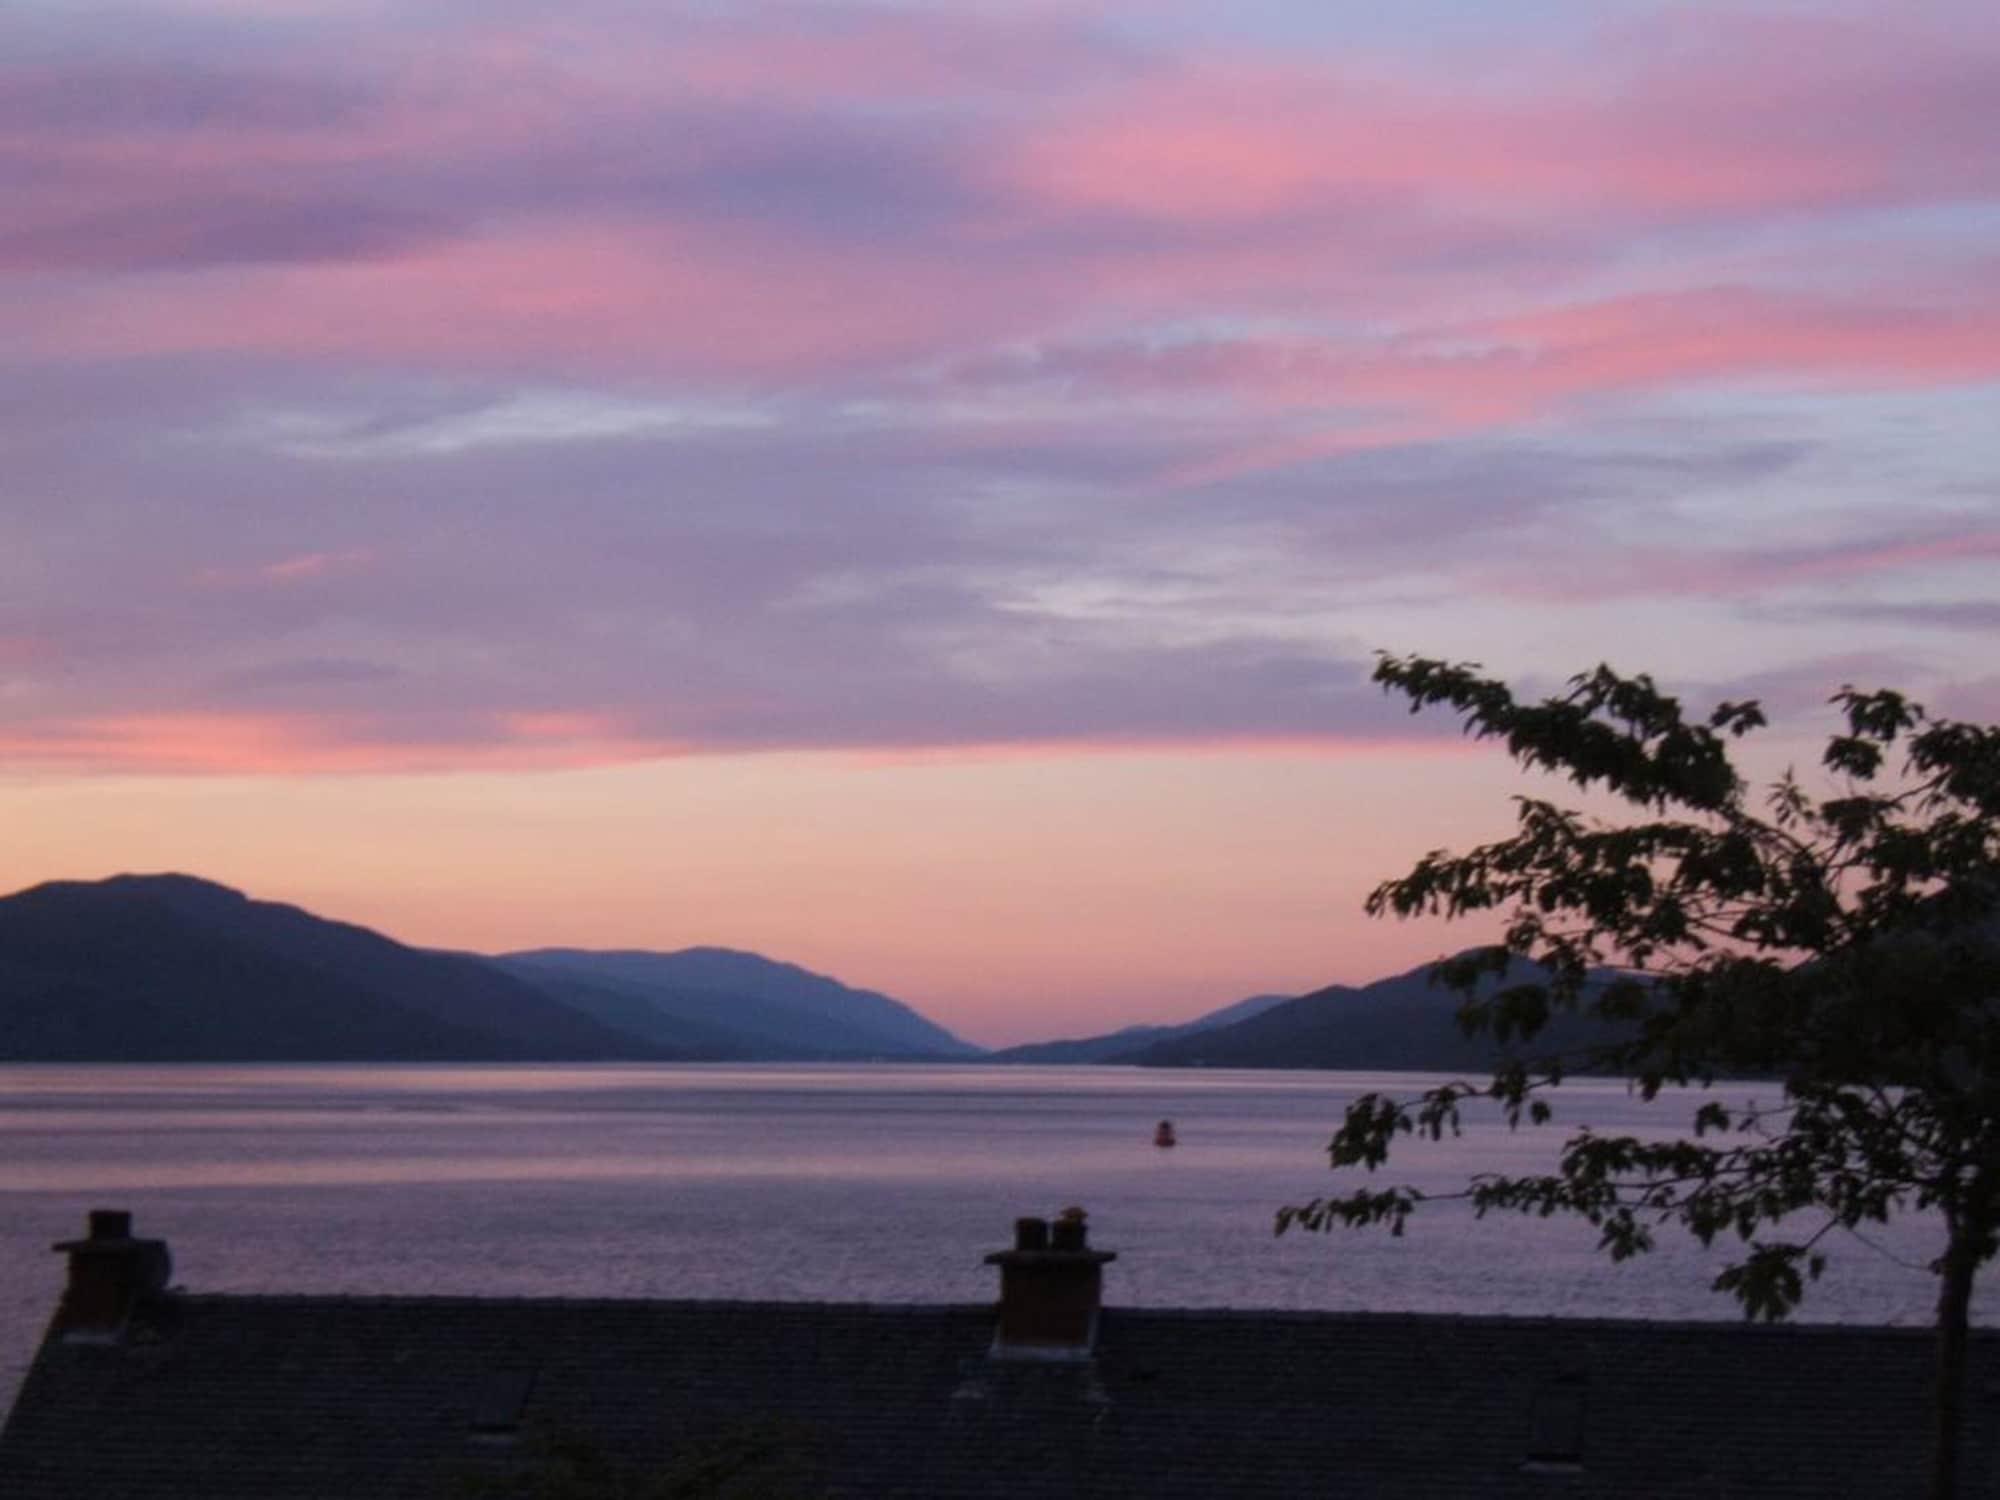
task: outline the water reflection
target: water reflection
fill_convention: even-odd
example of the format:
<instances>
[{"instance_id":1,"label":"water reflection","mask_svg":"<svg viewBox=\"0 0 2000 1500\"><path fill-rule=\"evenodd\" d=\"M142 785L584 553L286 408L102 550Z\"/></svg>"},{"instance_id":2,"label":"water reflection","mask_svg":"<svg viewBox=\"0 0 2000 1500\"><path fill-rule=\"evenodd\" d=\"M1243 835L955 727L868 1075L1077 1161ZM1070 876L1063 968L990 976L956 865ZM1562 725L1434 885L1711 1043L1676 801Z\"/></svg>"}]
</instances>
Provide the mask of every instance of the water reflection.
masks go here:
<instances>
[{"instance_id":1,"label":"water reflection","mask_svg":"<svg viewBox=\"0 0 2000 1500\"><path fill-rule=\"evenodd\" d=\"M1098 1241L1122 1252L1108 1287L1114 1303L1727 1318L1733 1309L1707 1289L1720 1256L1674 1238L1644 1262L1614 1268L1597 1255L1589 1227L1568 1220L1472 1223L1462 1204L1437 1204L1398 1241L1381 1234L1272 1238L1272 1210L1330 1188L1323 1149L1348 1100L1373 1087L1408 1092L1428 1081L1406 1075L897 1066L0 1068L0 1400L54 1299L60 1269L46 1247L106 1203L135 1209L143 1231L172 1241L180 1278L196 1289L977 1302L993 1295L981 1254L1001 1242L1014 1215L1080 1203L1090 1208ZM1475 1108L1463 1137L1401 1150L1391 1179L1447 1190L1473 1171L1534 1169L1575 1125L1670 1134L1686 1124L1688 1100L1645 1106L1616 1082L1578 1081L1560 1090L1558 1125L1512 1133ZM1925 1322L1932 1293L1927 1226L1907 1223L1882 1239L1889 1255L1843 1242L1808 1315L1866 1322ZM1170 1153L1151 1144L1156 1121L1173 1118L1180 1144Z\"/></svg>"}]
</instances>

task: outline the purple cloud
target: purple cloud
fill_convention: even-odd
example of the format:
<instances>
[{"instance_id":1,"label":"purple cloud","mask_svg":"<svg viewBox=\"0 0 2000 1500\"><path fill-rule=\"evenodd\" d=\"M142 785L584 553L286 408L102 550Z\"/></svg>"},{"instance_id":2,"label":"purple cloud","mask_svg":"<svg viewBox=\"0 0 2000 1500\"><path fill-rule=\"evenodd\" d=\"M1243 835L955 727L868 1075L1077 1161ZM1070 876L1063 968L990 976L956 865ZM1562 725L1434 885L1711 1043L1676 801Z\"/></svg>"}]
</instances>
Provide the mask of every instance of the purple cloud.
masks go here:
<instances>
[{"instance_id":1,"label":"purple cloud","mask_svg":"<svg viewBox=\"0 0 2000 1500\"><path fill-rule=\"evenodd\" d=\"M99 23L45 18L0 72L1 452L0 727L40 765L110 753L139 765L155 732L170 763L360 765L452 764L452 747L519 747L538 764L706 749L1368 739L1413 732L1364 683L1371 648L1430 649L1525 673L1676 652L1702 675L1739 676L1869 652L1942 681L1976 680L1999 454L1964 396L2000 384L2000 276L1976 231L1995 206L1996 49L1912 15L1707 15L1572 32L1473 83L1346 48L1211 43L1082 10L748 10L724 16L587 5L572 14L466 5L381 13L367 36L309 9L255 25L218 9L144 15L110 47ZM1827 474L1886 476L1883 493L1824 495Z\"/></svg>"}]
</instances>

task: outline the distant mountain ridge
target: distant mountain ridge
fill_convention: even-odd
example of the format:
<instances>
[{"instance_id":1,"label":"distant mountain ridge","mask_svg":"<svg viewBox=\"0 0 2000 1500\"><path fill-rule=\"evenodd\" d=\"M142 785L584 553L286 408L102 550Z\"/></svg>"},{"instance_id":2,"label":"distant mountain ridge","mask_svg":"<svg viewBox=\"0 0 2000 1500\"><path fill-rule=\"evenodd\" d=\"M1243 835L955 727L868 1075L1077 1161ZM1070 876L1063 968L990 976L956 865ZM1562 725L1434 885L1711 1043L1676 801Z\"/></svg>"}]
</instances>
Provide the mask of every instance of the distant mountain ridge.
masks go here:
<instances>
[{"instance_id":1,"label":"distant mountain ridge","mask_svg":"<svg viewBox=\"0 0 2000 1500\"><path fill-rule=\"evenodd\" d=\"M968 1059L981 1052L904 1004L878 992L857 989L794 965L727 948L697 947L670 952L540 949L502 955L495 961L512 974L546 986L585 1013L664 1042L684 1033L683 1028L726 1027L763 1054L814 1057L925 1056Z\"/></svg>"},{"instance_id":2,"label":"distant mountain ridge","mask_svg":"<svg viewBox=\"0 0 2000 1500\"><path fill-rule=\"evenodd\" d=\"M975 1049L900 1002L751 954L704 948L672 954L548 952L505 959L413 948L371 931L185 875L119 875L97 882L49 882L0 899L0 1061L648 1061L679 1060L977 1056Z\"/></svg>"},{"instance_id":3,"label":"distant mountain ridge","mask_svg":"<svg viewBox=\"0 0 2000 1500\"><path fill-rule=\"evenodd\" d=\"M667 952L534 949L495 957L417 949L364 929L184 875L123 875L96 882L52 882L0 898L0 1061L76 1062L989 1060L997 1062L1456 1071L1489 1067L1500 1051L1486 1038L1465 1038L1455 1023L1458 997L1429 983L1428 966L1362 986L1333 985L1296 998L1256 995L1181 1024L1132 1026L1106 1035L1030 1044L985 1054L896 999L752 953L710 947ZM1594 1022L1565 1015L1537 1039L1535 1051L1565 1051L1608 1038Z\"/></svg>"},{"instance_id":4,"label":"distant mountain ridge","mask_svg":"<svg viewBox=\"0 0 2000 1500\"><path fill-rule=\"evenodd\" d=\"M0 900L0 1059L12 1061L578 1061L675 1055L608 1028L473 956L415 950L367 929L317 918L295 907L256 901L226 887L183 875L122 876L92 883L54 881Z\"/></svg>"},{"instance_id":5,"label":"distant mountain ridge","mask_svg":"<svg viewBox=\"0 0 2000 1500\"><path fill-rule=\"evenodd\" d=\"M1430 964L1362 986L1333 985L1261 1010L1235 1023L1148 1041L1104 1061L1156 1067L1188 1066L1450 1072L1487 1070L1507 1051L1487 1036L1467 1037L1455 1022L1461 997L1430 981ZM1614 1033L1602 1023L1576 1014L1558 1014L1524 1051L1538 1056L1571 1051L1612 1040ZM1525 966L1511 974L1508 982L1522 982L1529 977ZM1488 980L1484 992L1499 988L1500 981Z\"/></svg>"},{"instance_id":6,"label":"distant mountain ridge","mask_svg":"<svg viewBox=\"0 0 2000 1500\"><path fill-rule=\"evenodd\" d=\"M1097 1036L1017 1045L987 1054L988 1061L1029 1064L1081 1064L1131 1061L1152 1045L1233 1024L1287 1002L1288 996L1268 994L1249 997L1183 1023L1135 1025Z\"/></svg>"}]
</instances>

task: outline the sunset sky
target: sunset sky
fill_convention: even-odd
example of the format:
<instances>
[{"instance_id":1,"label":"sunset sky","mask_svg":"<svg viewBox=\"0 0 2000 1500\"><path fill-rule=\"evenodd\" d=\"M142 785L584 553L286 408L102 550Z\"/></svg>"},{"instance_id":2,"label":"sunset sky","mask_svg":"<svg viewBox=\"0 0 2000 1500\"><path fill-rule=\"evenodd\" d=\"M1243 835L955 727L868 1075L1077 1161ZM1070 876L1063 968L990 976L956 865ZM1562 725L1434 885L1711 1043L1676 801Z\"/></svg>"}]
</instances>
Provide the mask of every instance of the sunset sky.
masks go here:
<instances>
[{"instance_id":1,"label":"sunset sky","mask_svg":"<svg viewBox=\"0 0 2000 1500\"><path fill-rule=\"evenodd\" d=\"M1953 717L2000 719L2000 33L1991 4L1239 0L688 3L623 0L8 0L0 9L0 884L179 868L435 945L745 946L899 995L977 1042L1001 1042L1188 1015L1253 993L1372 978L1437 954L1454 934L1367 922L1361 894L1423 851L1505 829L1506 766L1366 684L1375 649L1465 658L1544 687L1604 658L1697 700L1760 695L1780 722L1764 762L1810 756L1826 695L1843 682L1903 687Z\"/></svg>"}]
</instances>

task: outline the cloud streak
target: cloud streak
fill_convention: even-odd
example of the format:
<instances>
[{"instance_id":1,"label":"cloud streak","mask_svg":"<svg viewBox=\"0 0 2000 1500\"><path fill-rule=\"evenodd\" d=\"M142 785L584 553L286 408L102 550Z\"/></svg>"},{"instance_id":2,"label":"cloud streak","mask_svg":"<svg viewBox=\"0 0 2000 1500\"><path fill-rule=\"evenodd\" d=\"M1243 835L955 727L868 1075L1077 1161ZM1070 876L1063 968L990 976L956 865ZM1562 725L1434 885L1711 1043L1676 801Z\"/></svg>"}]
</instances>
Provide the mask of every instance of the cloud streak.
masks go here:
<instances>
[{"instance_id":1,"label":"cloud streak","mask_svg":"<svg viewBox=\"0 0 2000 1500\"><path fill-rule=\"evenodd\" d=\"M1493 51L1470 81L1384 30L1370 45L1207 39L1185 25L1092 6L639 8L606 2L549 14L459 3L414 10L197 4L0 21L0 455L0 761L35 768L306 771L596 764L718 750L1393 743L1406 732L1362 681L1375 645L1485 656L1514 671L1658 649L1636 605L1672 605L1689 653L1772 671L1805 658L1800 620L1825 620L1842 654L1933 641L1925 672L1968 681L1999 520L1993 439L1959 402L1999 386L2000 44L1947 16L1854 7L1662 7L1631 23L1552 22ZM1893 475L1893 491L1827 497L1828 474Z\"/></svg>"}]
</instances>

